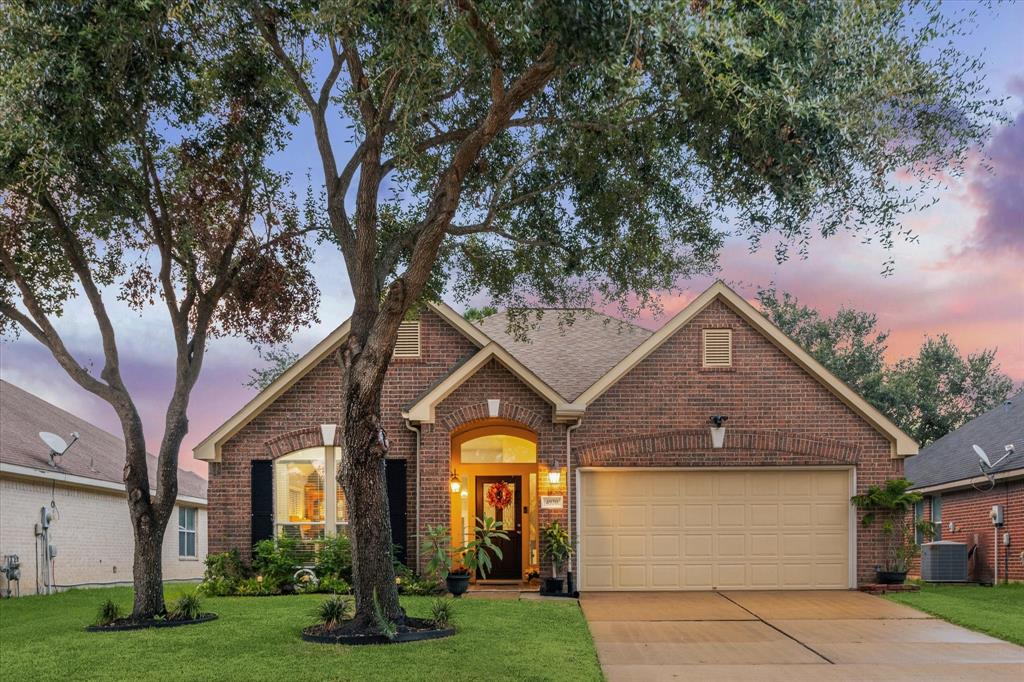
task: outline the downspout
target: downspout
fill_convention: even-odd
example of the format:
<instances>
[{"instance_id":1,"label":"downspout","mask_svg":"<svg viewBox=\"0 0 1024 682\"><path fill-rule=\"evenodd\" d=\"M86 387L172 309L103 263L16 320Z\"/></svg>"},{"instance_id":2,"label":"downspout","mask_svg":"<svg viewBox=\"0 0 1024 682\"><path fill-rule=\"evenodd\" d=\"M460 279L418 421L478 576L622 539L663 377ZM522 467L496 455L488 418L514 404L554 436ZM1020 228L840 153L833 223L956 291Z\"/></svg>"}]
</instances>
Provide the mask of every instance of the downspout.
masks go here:
<instances>
[{"instance_id":1,"label":"downspout","mask_svg":"<svg viewBox=\"0 0 1024 682\"><path fill-rule=\"evenodd\" d=\"M415 495L415 544L416 554L414 561L416 568L416 572L418 575L418 563L420 556L420 464L421 432L419 426L412 426L407 418L403 422L407 429L414 432L416 441L414 462L416 470Z\"/></svg>"},{"instance_id":2,"label":"downspout","mask_svg":"<svg viewBox=\"0 0 1024 682\"><path fill-rule=\"evenodd\" d=\"M578 417L576 423L567 427L566 432L566 494L567 500L568 528L573 529L572 537L573 553L569 561L569 569L575 578L576 573L575 568L575 559L578 548L578 539L577 541L578 529L573 528L572 505L572 489L571 450L571 434L582 424L582 417Z\"/></svg>"}]
</instances>

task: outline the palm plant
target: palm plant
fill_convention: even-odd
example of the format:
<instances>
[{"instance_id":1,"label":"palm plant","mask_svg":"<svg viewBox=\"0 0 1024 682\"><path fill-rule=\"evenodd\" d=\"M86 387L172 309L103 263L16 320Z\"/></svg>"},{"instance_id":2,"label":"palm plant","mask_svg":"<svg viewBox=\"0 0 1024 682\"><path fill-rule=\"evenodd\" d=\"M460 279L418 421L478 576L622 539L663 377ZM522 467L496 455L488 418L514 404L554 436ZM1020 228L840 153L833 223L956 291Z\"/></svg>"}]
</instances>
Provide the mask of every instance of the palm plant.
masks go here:
<instances>
[{"instance_id":1,"label":"palm plant","mask_svg":"<svg viewBox=\"0 0 1024 682\"><path fill-rule=\"evenodd\" d=\"M914 537L916 531L921 531L925 537L931 537L935 529L927 521L915 522L913 515L913 506L923 498L921 493L910 491L912 483L904 478L886 480L884 484L870 486L866 492L852 497L851 501L854 506L865 512L862 519L862 525L869 526L880 522L885 546L884 571L905 574L919 550Z\"/></svg>"},{"instance_id":2,"label":"palm plant","mask_svg":"<svg viewBox=\"0 0 1024 682\"><path fill-rule=\"evenodd\" d=\"M486 578L486 574L491 568L493 564L491 554L499 559L503 558L502 550L495 543L495 539L508 540L509 536L502 528L502 523L489 517L482 519L477 518L474 538L457 550L462 556L462 562L466 569L472 572L476 572L480 578Z\"/></svg>"}]
</instances>

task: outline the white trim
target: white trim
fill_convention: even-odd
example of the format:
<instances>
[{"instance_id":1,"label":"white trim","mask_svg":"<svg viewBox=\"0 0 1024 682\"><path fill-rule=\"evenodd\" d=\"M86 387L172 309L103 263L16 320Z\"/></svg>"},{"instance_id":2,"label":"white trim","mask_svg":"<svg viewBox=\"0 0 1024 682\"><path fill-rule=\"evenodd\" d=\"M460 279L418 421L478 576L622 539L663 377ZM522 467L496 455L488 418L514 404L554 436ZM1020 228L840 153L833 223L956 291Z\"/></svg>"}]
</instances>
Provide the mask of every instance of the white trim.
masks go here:
<instances>
[{"instance_id":1,"label":"white trim","mask_svg":"<svg viewBox=\"0 0 1024 682\"><path fill-rule=\"evenodd\" d=\"M19 465L0 462L0 473L5 473L16 476L42 480L59 482L74 486L116 492L126 492L125 484L98 479L94 479L58 471L50 471ZM206 499L182 495L178 495L175 502L206 507L208 503ZM155 495L157 491L151 490L151 495Z\"/></svg>"},{"instance_id":2,"label":"white trim","mask_svg":"<svg viewBox=\"0 0 1024 682\"><path fill-rule=\"evenodd\" d=\"M977 484L984 484L988 482L987 478L983 476L971 477L973 478L960 479L930 486L912 488L912 492L917 492L925 494L935 492L951 491L955 490L971 488ZM1015 469L999 472L993 475L993 479L997 481L1011 480L1018 478L1024 478L1024 469Z\"/></svg>"},{"instance_id":3,"label":"white trim","mask_svg":"<svg viewBox=\"0 0 1024 682\"><path fill-rule=\"evenodd\" d=\"M589 472L701 471L796 471L807 470L812 471L845 470L849 472L848 479L850 483L849 489L851 498L856 492L857 467L852 465L804 465L800 466L671 466L633 467L621 466L612 467L596 466L576 467L576 491L577 495L576 524L574 537L577 550L577 563L576 584L577 590L583 583L584 564L581 557L584 550L581 529L581 511L583 507L582 474ZM857 527L856 510L851 502L848 523L849 548L848 571L848 589L857 589Z\"/></svg>"}]
</instances>

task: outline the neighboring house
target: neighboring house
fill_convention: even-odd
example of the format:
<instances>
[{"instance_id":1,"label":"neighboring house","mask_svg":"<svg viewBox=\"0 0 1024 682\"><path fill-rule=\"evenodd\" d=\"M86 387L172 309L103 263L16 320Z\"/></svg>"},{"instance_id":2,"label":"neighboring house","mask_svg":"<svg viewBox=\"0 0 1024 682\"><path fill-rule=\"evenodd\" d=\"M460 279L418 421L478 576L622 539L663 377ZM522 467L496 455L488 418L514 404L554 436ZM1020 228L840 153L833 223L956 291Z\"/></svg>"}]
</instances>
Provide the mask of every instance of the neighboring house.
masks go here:
<instances>
[{"instance_id":1,"label":"neighboring house","mask_svg":"<svg viewBox=\"0 0 1024 682\"><path fill-rule=\"evenodd\" d=\"M923 448L919 455L906 460L906 476L925 497L915 510L915 518L932 522L937 539L964 542L972 549L971 579L988 583L994 579L995 544L998 536L999 579L1024 580L1024 391ZM991 470L992 478L984 476L972 446L979 445L994 463L1005 456L1005 446L1013 444L1015 452ZM1004 526L997 530L989 516L994 505L1003 505ZM1003 545L1003 535L1008 533L1011 545Z\"/></svg>"},{"instance_id":2,"label":"neighboring house","mask_svg":"<svg viewBox=\"0 0 1024 682\"><path fill-rule=\"evenodd\" d=\"M132 529L122 476L125 458L124 441L6 381L0 381L0 555L17 555L21 563L20 595L45 592L47 583L58 589L85 586L131 583L134 547ZM168 580L201 578L206 551L206 481L194 473L179 470L179 500L167 527L163 548L163 577ZM69 442L74 431L80 438L51 466L48 448L38 436L40 431L55 433ZM44 509L52 516L45 544L37 533ZM154 481L156 461L152 456L149 462L150 480ZM46 544L53 545L55 556L47 563ZM0 575L0 591L12 586Z\"/></svg>"},{"instance_id":3,"label":"neighboring house","mask_svg":"<svg viewBox=\"0 0 1024 682\"><path fill-rule=\"evenodd\" d=\"M600 315L577 312L571 326L558 311L547 311L525 342L509 337L502 314L472 325L444 304L428 305L417 319L403 324L383 392L383 421L391 446L386 468L394 542L405 549L407 563L423 568L418 536L430 525L450 527L453 543L461 543L479 516L500 519L512 536L489 578L519 580L534 568L549 574L539 541L539 529L554 520L570 527L578 550L573 565L580 590L851 588L874 579L874 567L881 562L876 528L859 528L849 496L903 473L903 458L918 451L913 441L767 321L753 306L722 283L715 283L655 333ZM284 533L310 542L344 528L348 512L335 478L339 455L339 367L334 354L347 333L348 323L338 328L195 448L195 457L210 463L210 548L214 553L236 548L249 557L253 541ZM726 415L724 447L714 448L709 419ZM490 492L506 487L515 502L499 510Z\"/></svg>"}]
</instances>

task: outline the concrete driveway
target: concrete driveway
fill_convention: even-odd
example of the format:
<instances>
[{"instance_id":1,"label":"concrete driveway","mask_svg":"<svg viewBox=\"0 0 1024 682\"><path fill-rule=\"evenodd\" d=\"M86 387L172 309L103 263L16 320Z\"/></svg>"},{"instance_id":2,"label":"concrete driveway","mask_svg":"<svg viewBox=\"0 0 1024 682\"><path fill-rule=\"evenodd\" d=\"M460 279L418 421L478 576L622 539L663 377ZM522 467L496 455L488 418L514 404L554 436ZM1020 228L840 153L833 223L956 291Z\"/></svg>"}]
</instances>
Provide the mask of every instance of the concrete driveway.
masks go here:
<instances>
[{"instance_id":1,"label":"concrete driveway","mask_svg":"<svg viewBox=\"0 0 1024 682\"><path fill-rule=\"evenodd\" d=\"M1024 648L938 620L916 610L868 594L844 591L760 592L587 593L580 600L605 674L609 681L654 682L661 680L743 680L785 680L949 680L1024 679Z\"/></svg>"}]
</instances>

